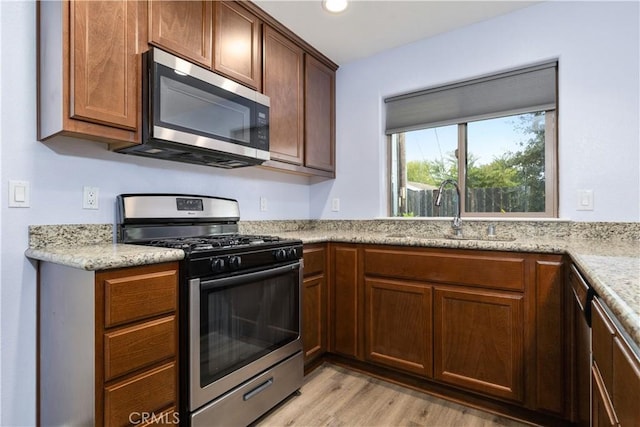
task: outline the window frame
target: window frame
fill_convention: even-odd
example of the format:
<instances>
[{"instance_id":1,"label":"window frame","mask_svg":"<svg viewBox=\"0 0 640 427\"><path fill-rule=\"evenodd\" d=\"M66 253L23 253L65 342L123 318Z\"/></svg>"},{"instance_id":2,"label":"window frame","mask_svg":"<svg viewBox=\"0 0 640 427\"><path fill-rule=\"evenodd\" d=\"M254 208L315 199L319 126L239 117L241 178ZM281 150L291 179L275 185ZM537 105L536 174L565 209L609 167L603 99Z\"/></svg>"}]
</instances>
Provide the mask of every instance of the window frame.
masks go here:
<instances>
[{"instance_id":1,"label":"window frame","mask_svg":"<svg viewBox=\"0 0 640 427\"><path fill-rule=\"evenodd\" d=\"M460 189L460 204L461 216L465 218L552 218L558 218L558 165L557 108L539 111L545 111L545 147L544 151L545 159L545 212L466 212L466 174L467 122L457 123L458 129L457 153L458 171L457 183ZM388 134L387 139L387 147L388 171L387 176L388 192L388 215L396 219L401 216L393 216L393 172L398 166L394 166L393 143L393 134ZM400 196L402 203L406 204L406 189L398 188L398 193L405 193ZM485 117L483 120L508 116L508 111L503 114L498 113L489 117ZM440 217L418 217L422 218L442 218Z\"/></svg>"}]
</instances>

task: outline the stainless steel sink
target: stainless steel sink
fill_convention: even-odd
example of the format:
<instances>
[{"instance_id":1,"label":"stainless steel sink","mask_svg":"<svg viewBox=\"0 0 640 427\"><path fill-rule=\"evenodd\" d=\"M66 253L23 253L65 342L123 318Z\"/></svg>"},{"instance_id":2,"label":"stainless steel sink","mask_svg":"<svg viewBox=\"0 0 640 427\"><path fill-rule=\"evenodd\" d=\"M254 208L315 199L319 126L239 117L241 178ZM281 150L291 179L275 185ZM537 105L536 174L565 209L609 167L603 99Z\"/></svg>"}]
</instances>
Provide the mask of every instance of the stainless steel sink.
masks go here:
<instances>
[{"instance_id":1,"label":"stainless steel sink","mask_svg":"<svg viewBox=\"0 0 640 427\"><path fill-rule=\"evenodd\" d=\"M388 234L384 237L393 238L406 238L411 237L410 235L403 233L390 233L392 234Z\"/></svg>"},{"instance_id":2,"label":"stainless steel sink","mask_svg":"<svg viewBox=\"0 0 640 427\"><path fill-rule=\"evenodd\" d=\"M477 235L445 235L445 239L456 240L462 240L469 241L467 240L488 241L499 241L508 242L517 240L514 237L506 236Z\"/></svg>"}]
</instances>

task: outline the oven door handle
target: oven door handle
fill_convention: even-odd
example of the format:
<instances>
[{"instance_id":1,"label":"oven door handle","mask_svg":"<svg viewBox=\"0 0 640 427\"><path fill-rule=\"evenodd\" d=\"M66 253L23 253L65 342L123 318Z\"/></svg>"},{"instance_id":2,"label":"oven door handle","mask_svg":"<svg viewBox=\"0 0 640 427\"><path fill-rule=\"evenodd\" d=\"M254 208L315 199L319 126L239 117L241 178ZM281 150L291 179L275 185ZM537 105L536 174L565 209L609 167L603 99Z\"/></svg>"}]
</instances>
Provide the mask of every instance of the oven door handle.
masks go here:
<instances>
[{"instance_id":1,"label":"oven door handle","mask_svg":"<svg viewBox=\"0 0 640 427\"><path fill-rule=\"evenodd\" d=\"M205 281L201 282L200 287L202 291L223 287L228 287L249 282L262 280L284 274L300 268L300 262L296 262L296 263L265 270L250 273L242 274L235 276Z\"/></svg>"}]
</instances>

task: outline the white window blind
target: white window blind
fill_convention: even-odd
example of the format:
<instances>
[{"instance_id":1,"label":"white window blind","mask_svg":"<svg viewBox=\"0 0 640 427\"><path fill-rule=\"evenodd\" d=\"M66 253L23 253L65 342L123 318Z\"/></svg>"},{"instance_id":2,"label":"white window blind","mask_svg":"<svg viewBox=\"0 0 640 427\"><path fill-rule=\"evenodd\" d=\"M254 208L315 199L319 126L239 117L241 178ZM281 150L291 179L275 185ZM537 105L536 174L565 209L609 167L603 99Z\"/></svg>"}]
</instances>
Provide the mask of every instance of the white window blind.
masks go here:
<instances>
[{"instance_id":1,"label":"white window blind","mask_svg":"<svg viewBox=\"0 0 640 427\"><path fill-rule=\"evenodd\" d=\"M557 60L497 74L418 91L385 99L386 107L386 135L414 130L479 120L502 115L511 115L555 109L557 93Z\"/></svg>"}]
</instances>

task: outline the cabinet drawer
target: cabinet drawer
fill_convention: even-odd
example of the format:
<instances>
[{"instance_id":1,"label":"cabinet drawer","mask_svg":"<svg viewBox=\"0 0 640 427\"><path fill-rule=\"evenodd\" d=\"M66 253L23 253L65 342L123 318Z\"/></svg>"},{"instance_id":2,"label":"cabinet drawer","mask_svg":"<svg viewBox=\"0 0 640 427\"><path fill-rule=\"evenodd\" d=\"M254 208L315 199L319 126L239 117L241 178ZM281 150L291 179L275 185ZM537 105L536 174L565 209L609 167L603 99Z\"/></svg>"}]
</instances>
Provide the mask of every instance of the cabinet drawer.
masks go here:
<instances>
[{"instance_id":1,"label":"cabinet drawer","mask_svg":"<svg viewBox=\"0 0 640 427\"><path fill-rule=\"evenodd\" d=\"M130 425L129 416L134 413L159 413L176 403L176 363L170 363L157 368L122 382L105 388L104 426L119 426Z\"/></svg>"},{"instance_id":2,"label":"cabinet drawer","mask_svg":"<svg viewBox=\"0 0 640 427\"><path fill-rule=\"evenodd\" d=\"M167 270L152 273L113 278L106 278L105 283L105 327L121 324L175 311L177 303L177 270Z\"/></svg>"},{"instance_id":3,"label":"cabinet drawer","mask_svg":"<svg viewBox=\"0 0 640 427\"><path fill-rule=\"evenodd\" d=\"M104 339L105 363L105 380L107 381L122 375L163 360L176 354L176 320L174 315L168 317L106 333Z\"/></svg>"},{"instance_id":4,"label":"cabinet drawer","mask_svg":"<svg viewBox=\"0 0 640 427\"><path fill-rule=\"evenodd\" d=\"M569 273L569 278L571 286L580 304L583 311L585 310L587 303L588 291L589 287L584 280L574 265L571 266Z\"/></svg>"},{"instance_id":5,"label":"cabinet drawer","mask_svg":"<svg viewBox=\"0 0 640 427\"><path fill-rule=\"evenodd\" d=\"M307 276L315 274L320 274L324 273L326 264L325 261L326 259L325 254L326 252L324 246L319 247L305 247L303 255L304 263L304 276Z\"/></svg>"},{"instance_id":6,"label":"cabinet drawer","mask_svg":"<svg viewBox=\"0 0 640 427\"><path fill-rule=\"evenodd\" d=\"M374 275L398 278L476 286L499 289L516 290L524 290L525 265L525 259L515 256L511 257L504 255L476 255L456 253L447 254L418 251L409 251L405 249L365 249L364 271L366 275Z\"/></svg>"}]
</instances>

